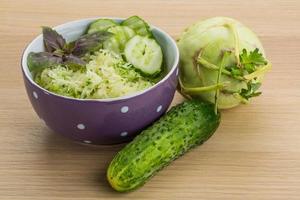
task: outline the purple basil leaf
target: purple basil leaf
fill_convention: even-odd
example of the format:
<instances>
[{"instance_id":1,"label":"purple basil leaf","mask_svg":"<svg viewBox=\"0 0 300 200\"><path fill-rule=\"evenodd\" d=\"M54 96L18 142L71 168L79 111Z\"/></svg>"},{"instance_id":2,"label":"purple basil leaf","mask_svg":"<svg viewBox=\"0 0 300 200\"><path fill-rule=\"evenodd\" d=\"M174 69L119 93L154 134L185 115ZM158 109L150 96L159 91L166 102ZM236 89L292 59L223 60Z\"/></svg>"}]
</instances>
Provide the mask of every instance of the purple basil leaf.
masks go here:
<instances>
[{"instance_id":1,"label":"purple basil leaf","mask_svg":"<svg viewBox=\"0 0 300 200\"><path fill-rule=\"evenodd\" d=\"M43 69L54 65L61 64L63 60L61 59L63 58L55 56L51 53L47 52L41 52L37 53L31 52L28 55L27 60L27 64L30 71L34 73Z\"/></svg>"},{"instance_id":2,"label":"purple basil leaf","mask_svg":"<svg viewBox=\"0 0 300 200\"><path fill-rule=\"evenodd\" d=\"M96 33L87 34L82 36L78 39L75 42L74 48L72 52L73 55L78 56L80 57L85 55L87 53L96 50L100 47L102 43L113 35L112 33L105 31L94 32Z\"/></svg>"},{"instance_id":3,"label":"purple basil leaf","mask_svg":"<svg viewBox=\"0 0 300 200\"><path fill-rule=\"evenodd\" d=\"M74 40L73 42L67 43L65 44L63 48L63 52L65 52L65 54L71 54L74 48L75 44Z\"/></svg>"},{"instance_id":4,"label":"purple basil leaf","mask_svg":"<svg viewBox=\"0 0 300 200\"><path fill-rule=\"evenodd\" d=\"M78 57L75 56L71 54L70 55L66 55L64 58L64 64L70 65L74 65L83 67L86 63Z\"/></svg>"},{"instance_id":5,"label":"purple basil leaf","mask_svg":"<svg viewBox=\"0 0 300 200\"><path fill-rule=\"evenodd\" d=\"M56 50L61 49L61 51L64 47L66 43L65 39L61 35L51 28L49 27L42 27L43 31L43 39L45 48L47 52L54 52Z\"/></svg>"},{"instance_id":6,"label":"purple basil leaf","mask_svg":"<svg viewBox=\"0 0 300 200\"><path fill-rule=\"evenodd\" d=\"M53 53L52 51L52 55L59 57L63 58L62 57L66 54L65 53L63 50L59 49L55 50Z\"/></svg>"}]
</instances>

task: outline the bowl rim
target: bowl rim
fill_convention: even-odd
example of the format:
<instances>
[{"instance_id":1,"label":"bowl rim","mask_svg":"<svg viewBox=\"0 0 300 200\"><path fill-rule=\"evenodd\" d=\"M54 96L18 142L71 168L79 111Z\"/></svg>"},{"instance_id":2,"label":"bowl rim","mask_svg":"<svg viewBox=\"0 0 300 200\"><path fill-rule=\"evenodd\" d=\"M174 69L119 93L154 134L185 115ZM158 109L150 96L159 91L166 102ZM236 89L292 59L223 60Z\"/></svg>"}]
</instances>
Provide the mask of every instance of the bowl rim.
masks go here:
<instances>
[{"instance_id":1,"label":"bowl rim","mask_svg":"<svg viewBox=\"0 0 300 200\"><path fill-rule=\"evenodd\" d=\"M161 80L152 86L144 90L128 95L126 95L118 97L102 99L82 99L71 97L61 95L50 91L40 86L29 76L28 71L30 74L29 70L24 70L26 68L28 69L27 62L27 58L25 58L25 54L28 55L29 51L29 49L34 42L42 37L42 34L40 34L33 39L29 44L27 44L23 51L21 58L21 65L22 71L28 81L36 87L37 87L41 90L46 94L52 95L58 98L62 98L67 100L71 100L83 102L112 102L125 100L133 98L139 96L148 92L156 88L163 83L168 80L173 73L176 69L179 70L178 68L179 60L179 50L174 39L166 32L159 28L150 24L149 24L152 29L156 29L157 31L161 33L168 38L173 46L172 49L174 49L175 54L175 58L170 70ZM64 26L70 25L74 23L78 23L82 21L86 21L100 19L105 19L120 20L122 21L126 19L124 18L112 17L94 17L90 18L85 18L77 20L70 21L53 27L53 29L57 30L58 29L63 29ZM176 77L178 75L177 71L176 73Z\"/></svg>"}]
</instances>

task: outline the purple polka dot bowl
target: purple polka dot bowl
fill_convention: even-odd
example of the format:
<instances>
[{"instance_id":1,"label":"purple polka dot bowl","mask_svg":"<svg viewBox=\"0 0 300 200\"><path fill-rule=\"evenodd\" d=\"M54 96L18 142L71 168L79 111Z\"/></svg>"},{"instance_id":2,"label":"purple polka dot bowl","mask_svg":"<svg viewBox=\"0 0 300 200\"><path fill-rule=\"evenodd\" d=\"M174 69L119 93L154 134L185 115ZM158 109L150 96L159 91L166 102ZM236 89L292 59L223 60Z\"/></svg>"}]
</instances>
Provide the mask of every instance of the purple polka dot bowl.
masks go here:
<instances>
[{"instance_id":1,"label":"purple polka dot bowl","mask_svg":"<svg viewBox=\"0 0 300 200\"><path fill-rule=\"evenodd\" d=\"M90 144L114 144L129 141L143 129L159 118L167 109L173 99L177 84L178 67L179 53L175 41L166 33L158 28L152 26L153 32L164 53L164 62L168 70L168 72L163 79L153 86L143 91L130 95L117 98L101 99L97 100L93 99L77 99L58 95L44 89L35 83L29 70L27 64L27 57L30 52L40 52L44 50L42 34L38 36L28 45L23 54L21 63L25 86L29 98L34 109L37 114L46 124L53 131L79 142ZM63 24L54 28L69 41L76 39L84 32L90 22L96 19L84 19ZM116 22L121 22L122 19L113 18Z\"/></svg>"}]
</instances>

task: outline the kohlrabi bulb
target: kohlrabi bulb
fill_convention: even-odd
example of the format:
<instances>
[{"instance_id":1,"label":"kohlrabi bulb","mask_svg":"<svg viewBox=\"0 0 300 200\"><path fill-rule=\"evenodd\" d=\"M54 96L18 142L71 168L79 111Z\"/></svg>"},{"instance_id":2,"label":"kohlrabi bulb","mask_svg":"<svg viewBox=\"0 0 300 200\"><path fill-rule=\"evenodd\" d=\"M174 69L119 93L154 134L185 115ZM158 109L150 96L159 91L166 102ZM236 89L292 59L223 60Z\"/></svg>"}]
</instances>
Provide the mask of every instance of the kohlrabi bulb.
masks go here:
<instances>
[{"instance_id":1,"label":"kohlrabi bulb","mask_svg":"<svg viewBox=\"0 0 300 200\"><path fill-rule=\"evenodd\" d=\"M222 17L217 17L201 21L187 28L182 34L177 42L180 53L180 79L181 93L190 98L201 98L210 102L217 104L218 108L224 109L234 107L241 103L248 102L249 99L260 94L257 90L261 84L264 73L271 67L270 63L265 59L265 55L263 47L256 35L248 28L234 19Z\"/></svg>"}]
</instances>

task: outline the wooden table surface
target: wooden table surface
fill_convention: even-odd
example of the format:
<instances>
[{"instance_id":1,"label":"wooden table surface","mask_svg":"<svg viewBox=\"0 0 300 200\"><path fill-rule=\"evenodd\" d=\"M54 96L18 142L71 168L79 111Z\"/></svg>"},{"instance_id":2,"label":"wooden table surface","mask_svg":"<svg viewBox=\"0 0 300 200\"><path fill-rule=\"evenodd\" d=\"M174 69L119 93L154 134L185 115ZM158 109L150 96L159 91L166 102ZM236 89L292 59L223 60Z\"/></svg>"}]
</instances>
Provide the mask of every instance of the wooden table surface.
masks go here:
<instances>
[{"instance_id":1,"label":"wooden table surface","mask_svg":"<svg viewBox=\"0 0 300 200\"><path fill-rule=\"evenodd\" d=\"M237 1L211 0L207 1L177 0L161 1L157 0L145 1L111 1L35 0L18 1L0 0L0 108L0 200L34 200L83 199L87 200L100 199L173 199L228 199L232 200L237 199L282 199L287 200L300 199L300 2L296 0L277 1L265 0ZM40 25L54 26L72 20L97 16L115 16L126 17L131 15L140 15L149 22L165 30L176 38L184 28L197 20L214 16L230 16L239 20L253 29L261 38L268 56L273 64L273 69L266 77L263 87L263 95L255 100L251 104L224 111L222 123L213 137L202 146L193 150L174 162L158 174L141 189L127 194L122 194L112 191L105 179L105 171L114 154L124 145L94 147L76 144L50 131L38 118L27 99L20 70L20 59L23 48L41 31ZM181 97L177 94L173 103L182 101Z\"/></svg>"}]
</instances>

